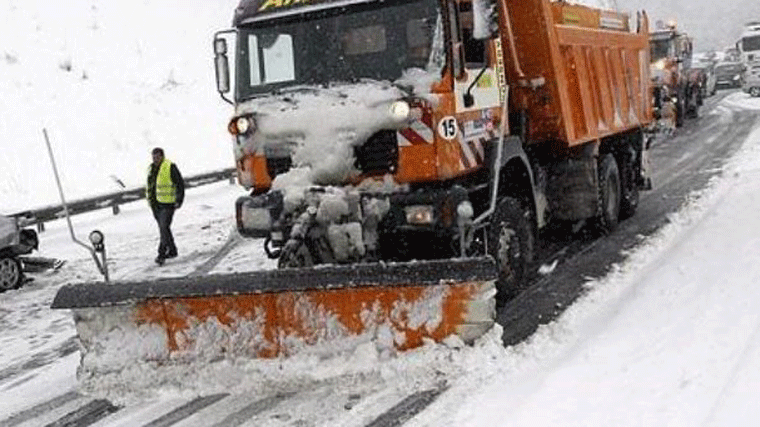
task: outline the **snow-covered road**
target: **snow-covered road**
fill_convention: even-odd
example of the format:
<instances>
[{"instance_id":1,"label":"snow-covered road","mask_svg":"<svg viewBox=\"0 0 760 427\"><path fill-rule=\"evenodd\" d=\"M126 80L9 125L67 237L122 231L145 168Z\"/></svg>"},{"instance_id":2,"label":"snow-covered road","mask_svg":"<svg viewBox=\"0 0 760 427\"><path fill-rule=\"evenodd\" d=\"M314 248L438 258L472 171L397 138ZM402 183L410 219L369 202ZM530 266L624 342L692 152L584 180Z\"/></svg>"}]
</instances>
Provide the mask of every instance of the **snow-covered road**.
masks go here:
<instances>
[{"instance_id":1,"label":"snow-covered road","mask_svg":"<svg viewBox=\"0 0 760 427\"><path fill-rule=\"evenodd\" d=\"M755 310L760 300L760 222L757 215L760 198L760 128L751 134L740 151L724 168L724 173L682 210L670 217L670 224L648 239L607 277L587 284L590 292L554 322L539 329L527 342L505 349L499 345L499 327L473 347L459 348L435 344L394 358L380 358L365 349L338 360L300 360L289 363L198 366L199 373L183 388L183 378L167 379L165 387L140 394L126 386L122 397L117 390L109 389L109 401L80 394L75 377L79 357L75 347L73 323L68 312L48 309L56 290L64 283L100 280L88 253L71 242L64 220L49 224L41 235L42 255L68 259L60 271L41 274L21 289L0 294L0 320L0 425L42 425L62 419L99 420L96 425L168 425L347 426L382 425L389 410L407 410L410 426L465 426L518 425L757 425L760 415L754 399L760 392L760 314ZM232 231L232 205L242 190L225 182L192 189L174 224L181 255L174 263L158 269L151 265L157 239L154 222L143 202L125 205L117 217L105 210L72 218L81 239L94 227L105 232L112 276L117 279L188 274L227 242ZM272 262L263 257L259 241L242 241L211 272L273 268ZM760 101L735 92L717 108L760 108ZM264 389L254 380L261 374L280 376L288 384L279 389ZM199 381L205 377L216 384L206 387Z\"/></svg>"}]
</instances>

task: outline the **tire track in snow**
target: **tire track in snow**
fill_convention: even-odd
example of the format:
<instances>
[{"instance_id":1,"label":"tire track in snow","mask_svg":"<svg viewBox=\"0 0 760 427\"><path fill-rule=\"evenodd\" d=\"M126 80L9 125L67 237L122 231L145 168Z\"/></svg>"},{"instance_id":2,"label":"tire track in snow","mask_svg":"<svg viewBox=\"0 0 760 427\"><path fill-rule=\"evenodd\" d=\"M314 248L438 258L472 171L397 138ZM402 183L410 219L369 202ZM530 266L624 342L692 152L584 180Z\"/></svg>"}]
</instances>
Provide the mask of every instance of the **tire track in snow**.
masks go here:
<instances>
[{"instance_id":1,"label":"tire track in snow","mask_svg":"<svg viewBox=\"0 0 760 427\"><path fill-rule=\"evenodd\" d=\"M195 277L208 274L215 266L237 246L243 241L242 237L237 231L233 229L227 240L217 252L206 261L194 269L194 271L189 274L188 277Z\"/></svg>"},{"instance_id":2,"label":"tire track in snow","mask_svg":"<svg viewBox=\"0 0 760 427\"><path fill-rule=\"evenodd\" d=\"M0 427L14 427L33 419L36 418L42 414L49 412L66 404L76 399L81 397L81 395L74 391L70 391L29 408L21 411L4 420L0 421Z\"/></svg>"},{"instance_id":3,"label":"tire track in snow","mask_svg":"<svg viewBox=\"0 0 760 427\"><path fill-rule=\"evenodd\" d=\"M408 396L371 422L365 427L397 427L402 425L424 410L441 394L448 389L448 385L443 385L436 388L421 391Z\"/></svg>"},{"instance_id":4,"label":"tire track in snow","mask_svg":"<svg viewBox=\"0 0 760 427\"><path fill-rule=\"evenodd\" d=\"M59 359L67 356L75 352L79 349L76 336L72 336L57 347L50 350L34 354L30 359L20 363L15 364L0 370L0 383L6 382L10 379L22 374L54 362ZM12 389L16 385L21 383L16 383L4 388L4 390Z\"/></svg>"},{"instance_id":5,"label":"tire track in snow","mask_svg":"<svg viewBox=\"0 0 760 427\"><path fill-rule=\"evenodd\" d=\"M573 241L567 255L550 275L538 277L521 293L502 307L497 314L497 321L504 329L502 340L506 346L518 344L532 335L539 325L546 324L555 319L584 292L583 284L588 277L600 277L607 273L610 265L625 259L625 250L635 246L640 240L640 235L651 235L668 221L668 213L677 211L695 190L703 189L711 177L719 173L723 165L748 137L760 117L756 111L730 111L728 122L715 129L707 125L720 118L705 116L702 123L696 123L675 136L655 145L650 157L653 161L653 190L642 194L638 212L631 218L622 222L612 234L586 242ZM707 126L707 131L694 125Z\"/></svg>"},{"instance_id":6,"label":"tire track in snow","mask_svg":"<svg viewBox=\"0 0 760 427\"><path fill-rule=\"evenodd\" d=\"M274 407L283 401L295 395L295 393L288 393L284 394L280 394L259 400L255 401L231 414L226 417L212 426L210 427L236 427L242 424L254 416L258 414Z\"/></svg>"},{"instance_id":7,"label":"tire track in snow","mask_svg":"<svg viewBox=\"0 0 760 427\"><path fill-rule=\"evenodd\" d=\"M92 400L75 410L68 413L61 418L53 422L46 425L46 427L85 427L91 425L100 420L121 409L104 399Z\"/></svg>"},{"instance_id":8,"label":"tire track in snow","mask_svg":"<svg viewBox=\"0 0 760 427\"><path fill-rule=\"evenodd\" d=\"M206 396L201 396L183 405L145 425L144 427L167 427L172 425L215 403L230 395L225 393Z\"/></svg>"}]
</instances>

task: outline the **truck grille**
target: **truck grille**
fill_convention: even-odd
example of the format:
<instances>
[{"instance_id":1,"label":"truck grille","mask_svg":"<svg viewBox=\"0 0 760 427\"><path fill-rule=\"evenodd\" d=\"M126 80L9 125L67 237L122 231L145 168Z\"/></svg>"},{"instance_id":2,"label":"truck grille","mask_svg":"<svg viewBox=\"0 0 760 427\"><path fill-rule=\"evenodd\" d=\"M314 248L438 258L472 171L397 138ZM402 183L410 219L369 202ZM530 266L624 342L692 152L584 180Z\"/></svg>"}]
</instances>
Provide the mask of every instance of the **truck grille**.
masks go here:
<instances>
[{"instance_id":1,"label":"truck grille","mask_svg":"<svg viewBox=\"0 0 760 427\"><path fill-rule=\"evenodd\" d=\"M394 173L398 167L398 162L399 152L398 148L397 135L395 130L381 130L372 135L362 146L355 147L354 151L356 159L355 166L362 172L366 174L383 173Z\"/></svg>"},{"instance_id":2,"label":"truck grille","mask_svg":"<svg viewBox=\"0 0 760 427\"><path fill-rule=\"evenodd\" d=\"M273 180L277 175L287 172L291 168L292 164L292 160L290 156L286 157L266 157L267 171L269 175Z\"/></svg>"}]
</instances>

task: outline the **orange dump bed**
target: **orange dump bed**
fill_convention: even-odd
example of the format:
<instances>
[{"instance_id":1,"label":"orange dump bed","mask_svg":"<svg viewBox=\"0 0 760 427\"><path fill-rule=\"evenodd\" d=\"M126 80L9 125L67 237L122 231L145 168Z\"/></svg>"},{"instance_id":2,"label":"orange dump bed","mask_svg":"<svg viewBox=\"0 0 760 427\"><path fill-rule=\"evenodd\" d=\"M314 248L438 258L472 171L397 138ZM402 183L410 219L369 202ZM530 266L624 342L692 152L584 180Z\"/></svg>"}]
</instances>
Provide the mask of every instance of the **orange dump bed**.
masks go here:
<instances>
[{"instance_id":1,"label":"orange dump bed","mask_svg":"<svg viewBox=\"0 0 760 427\"><path fill-rule=\"evenodd\" d=\"M645 14L640 15L636 32L630 32L628 15L548 0L503 0L506 4L514 37L518 61L513 67L508 67L509 78L514 89L516 108L527 110L530 123L530 142L563 141L570 147L648 124L652 119L652 106L649 85L649 57L648 26Z\"/></svg>"}]
</instances>

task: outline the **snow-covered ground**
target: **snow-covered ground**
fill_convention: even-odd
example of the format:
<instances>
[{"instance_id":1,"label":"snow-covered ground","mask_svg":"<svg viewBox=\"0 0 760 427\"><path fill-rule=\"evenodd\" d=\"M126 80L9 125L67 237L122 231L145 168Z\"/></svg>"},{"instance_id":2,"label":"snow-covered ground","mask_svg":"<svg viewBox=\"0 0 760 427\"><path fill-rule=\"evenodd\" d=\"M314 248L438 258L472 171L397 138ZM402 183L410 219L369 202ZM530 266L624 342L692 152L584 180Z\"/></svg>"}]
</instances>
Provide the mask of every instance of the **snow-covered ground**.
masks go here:
<instances>
[{"instance_id":1,"label":"snow-covered ground","mask_svg":"<svg viewBox=\"0 0 760 427\"><path fill-rule=\"evenodd\" d=\"M150 408L176 405L191 397L224 391L252 397L273 392L262 388L262 379L287 378L287 391L309 390L327 380L335 395L350 395L360 381L370 381L374 390L421 390L446 379L450 387L425 411L407 423L413 426L491 426L498 419L501 425L756 425L760 411L755 403L760 387L760 290L755 285L760 279L760 222L756 213L760 203L760 126L747 139L739 153L724 168L724 172L670 220L670 224L643 243L608 276L588 283L589 292L555 321L539 329L526 343L502 349L498 327L472 347L433 345L395 357L382 357L366 347L336 360L303 359L289 362L197 365L194 375L168 379L151 394L148 407L116 414L102 425L131 425L150 421ZM113 277L117 278L187 274L194 258L201 260L223 245L232 231L232 202L242 191L234 185L221 183L190 190L175 227L181 254L176 267L150 268L157 233L148 209L143 203L128 204L117 217L107 210L73 217L78 236L98 227L106 233ZM69 260L58 272L42 274L22 289L1 294L0 374L30 358L50 354L70 341L74 331L69 312L47 309L57 288L65 282L99 280L89 254L71 242L64 221L57 221L42 234L42 254ZM76 388L77 352L0 381L0 413L12 414ZM238 246L213 272L272 268L256 241ZM760 109L760 101L738 92L728 96L712 113L728 115L731 109ZM362 413L379 414L396 401L378 397L363 403ZM361 420L347 421L338 410L324 425L361 425ZM134 405L134 390L127 386L122 397L112 388L107 396L116 401L123 397ZM308 412L321 403L317 399L298 410ZM256 425L283 425L276 421L259 419ZM144 382L156 385L155 377Z\"/></svg>"},{"instance_id":2,"label":"snow-covered ground","mask_svg":"<svg viewBox=\"0 0 760 427\"><path fill-rule=\"evenodd\" d=\"M606 277L586 284L591 291L551 324L543 327L525 343L507 350L501 366L489 373L487 382L467 380L439 400L427 413L438 412L434 422L427 418L419 425L488 426L501 414L499 425L628 426L748 426L760 423L760 410L755 401L760 392L760 291L757 284L760 279L760 221L757 214L760 202L760 127L755 128L742 149L725 167L722 175L680 212L671 216L669 224L631 253L627 261ZM725 99L716 110L717 114L730 108L760 109L760 101L736 92Z\"/></svg>"}]
</instances>

